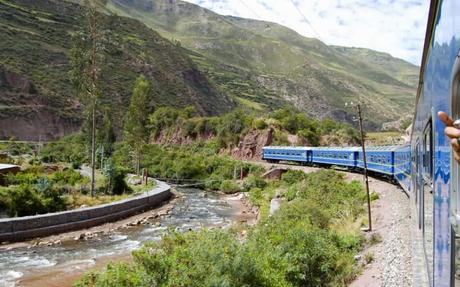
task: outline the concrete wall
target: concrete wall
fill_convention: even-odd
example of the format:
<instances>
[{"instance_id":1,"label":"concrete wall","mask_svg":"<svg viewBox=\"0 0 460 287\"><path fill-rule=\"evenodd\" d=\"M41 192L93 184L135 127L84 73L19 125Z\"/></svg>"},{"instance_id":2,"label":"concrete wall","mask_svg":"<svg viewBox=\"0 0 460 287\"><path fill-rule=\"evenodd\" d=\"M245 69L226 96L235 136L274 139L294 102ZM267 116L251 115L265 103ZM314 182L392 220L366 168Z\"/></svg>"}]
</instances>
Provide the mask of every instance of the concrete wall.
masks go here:
<instances>
[{"instance_id":1,"label":"concrete wall","mask_svg":"<svg viewBox=\"0 0 460 287\"><path fill-rule=\"evenodd\" d=\"M283 173L287 172L289 170L285 168L275 168L273 169L272 169L263 174L262 177L268 179L275 179L280 180Z\"/></svg>"},{"instance_id":2,"label":"concrete wall","mask_svg":"<svg viewBox=\"0 0 460 287\"><path fill-rule=\"evenodd\" d=\"M6 242L21 241L26 239L60 233L68 231L87 228L123 218L132 215L159 205L172 197L171 188L166 183L157 181L157 186L151 191L147 192L135 197L111 203L92 207L84 208L61 212L51 213L40 215L0 219L0 242Z\"/></svg>"}]
</instances>

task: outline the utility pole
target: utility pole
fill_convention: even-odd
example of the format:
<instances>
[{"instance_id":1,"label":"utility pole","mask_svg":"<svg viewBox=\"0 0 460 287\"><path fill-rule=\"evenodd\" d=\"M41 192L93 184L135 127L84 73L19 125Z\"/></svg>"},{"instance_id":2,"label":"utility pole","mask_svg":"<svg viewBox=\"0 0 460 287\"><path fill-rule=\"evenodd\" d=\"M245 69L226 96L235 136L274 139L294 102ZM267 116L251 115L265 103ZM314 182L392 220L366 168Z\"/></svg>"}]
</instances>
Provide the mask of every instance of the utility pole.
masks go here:
<instances>
[{"instance_id":1,"label":"utility pole","mask_svg":"<svg viewBox=\"0 0 460 287\"><path fill-rule=\"evenodd\" d=\"M95 125L96 119L96 115L95 117L96 112L95 109L96 101L94 98L92 106L92 127L91 148L91 187L90 191L91 193L91 197L94 197L95 193L95 171L96 151L96 147L95 149L96 143L96 123Z\"/></svg>"},{"instance_id":2,"label":"utility pole","mask_svg":"<svg viewBox=\"0 0 460 287\"><path fill-rule=\"evenodd\" d=\"M364 173L364 178L367 196L368 219L368 230L366 231L372 231L372 224L371 207L370 194L368 176L367 160L366 156L365 143L365 138L363 128L363 121L362 114L361 105L359 102L356 106L358 114L359 128L360 128L361 144L363 157ZM349 106L353 107L354 106L353 102L349 103L345 103L345 107Z\"/></svg>"},{"instance_id":3,"label":"utility pole","mask_svg":"<svg viewBox=\"0 0 460 287\"><path fill-rule=\"evenodd\" d=\"M367 196L368 217L368 231L372 231L372 222L371 209L370 194L368 178L368 173L366 155L365 146L365 142L363 129L361 107L361 106L358 102L357 107L358 113L361 138L362 148L363 157L364 169L364 175L366 188Z\"/></svg>"}]
</instances>

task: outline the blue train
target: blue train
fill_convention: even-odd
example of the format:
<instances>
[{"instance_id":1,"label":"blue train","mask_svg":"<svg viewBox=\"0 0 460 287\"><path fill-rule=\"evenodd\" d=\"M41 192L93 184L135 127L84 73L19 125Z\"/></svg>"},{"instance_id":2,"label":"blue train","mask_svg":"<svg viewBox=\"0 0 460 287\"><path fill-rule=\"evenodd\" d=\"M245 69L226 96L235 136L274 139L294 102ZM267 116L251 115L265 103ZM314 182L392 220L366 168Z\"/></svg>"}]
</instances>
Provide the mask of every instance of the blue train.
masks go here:
<instances>
[{"instance_id":1,"label":"blue train","mask_svg":"<svg viewBox=\"0 0 460 287\"><path fill-rule=\"evenodd\" d=\"M359 170L364 168L362 148L358 147L292 147L268 146L263 148L263 159L274 164L280 161L286 161L295 162L304 165L310 165L333 166L344 167L351 170ZM410 190L410 180L411 166L410 145L402 146L376 146L368 147L366 151L368 170L377 174L383 175L398 182L408 193Z\"/></svg>"},{"instance_id":2,"label":"blue train","mask_svg":"<svg viewBox=\"0 0 460 287\"><path fill-rule=\"evenodd\" d=\"M435 115L440 111L444 111L454 119L460 119L460 16L460 0L432 0L430 7L416 100L416 107L413 120L410 144L401 146L369 147L366 153L369 170L396 180L410 196L411 202L416 208L416 218L419 232L416 236L421 239L424 256L417 261L420 274L424 274L429 286L460 286L460 167L453 157L449 139L444 134L445 124ZM336 165L352 169L361 169L363 165L361 149L355 147L341 148L304 147L300 148L278 147L264 147L263 152L263 159L274 162L285 160L308 164Z\"/></svg>"}]
</instances>

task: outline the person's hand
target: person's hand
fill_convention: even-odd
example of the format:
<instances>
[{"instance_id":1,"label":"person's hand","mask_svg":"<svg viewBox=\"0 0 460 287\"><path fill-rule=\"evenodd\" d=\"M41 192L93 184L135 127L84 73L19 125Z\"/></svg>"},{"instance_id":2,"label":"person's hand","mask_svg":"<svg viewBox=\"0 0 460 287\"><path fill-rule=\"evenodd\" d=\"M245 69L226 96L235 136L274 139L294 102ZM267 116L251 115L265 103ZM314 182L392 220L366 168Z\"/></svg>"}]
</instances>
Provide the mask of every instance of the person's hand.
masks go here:
<instances>
[{"instance_id":1,"label":"person's hand","mask_svg":"<svg viewBox=\"0 0 460 287\"><path fill-rule=\"evenodd\" d=\"M454 127L454 122L445 112L441 111L438 114L439 119L445 123L446 124L445 133L451 140L451 143L453 151L454 158L459 164L460 162L460 129Z\"/></svg>"}]
</instances>

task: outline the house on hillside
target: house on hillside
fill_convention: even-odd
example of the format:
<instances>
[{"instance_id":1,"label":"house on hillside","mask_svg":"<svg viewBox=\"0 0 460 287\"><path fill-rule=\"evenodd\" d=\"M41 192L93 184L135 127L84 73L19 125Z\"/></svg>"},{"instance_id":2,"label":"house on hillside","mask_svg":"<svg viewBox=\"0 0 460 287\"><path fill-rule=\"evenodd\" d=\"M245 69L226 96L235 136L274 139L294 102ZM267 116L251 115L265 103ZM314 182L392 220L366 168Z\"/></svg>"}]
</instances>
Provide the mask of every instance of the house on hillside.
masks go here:
<instances>
[{"instance_id":1,"label":"house on hillside","mask_svg":"<svg viewBox=\"0 0 460 287\"><path fill-rule=\"evenodd\" d=\"M14 174L20 171L20 167L16 165L8 164L0 164L0 184L1 186L4 182L4 175L5 175L9 173L14 173Z\"/></svg>"}]
</instances>

